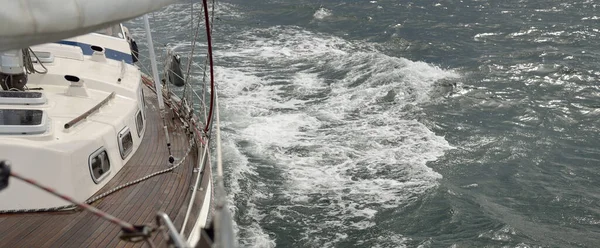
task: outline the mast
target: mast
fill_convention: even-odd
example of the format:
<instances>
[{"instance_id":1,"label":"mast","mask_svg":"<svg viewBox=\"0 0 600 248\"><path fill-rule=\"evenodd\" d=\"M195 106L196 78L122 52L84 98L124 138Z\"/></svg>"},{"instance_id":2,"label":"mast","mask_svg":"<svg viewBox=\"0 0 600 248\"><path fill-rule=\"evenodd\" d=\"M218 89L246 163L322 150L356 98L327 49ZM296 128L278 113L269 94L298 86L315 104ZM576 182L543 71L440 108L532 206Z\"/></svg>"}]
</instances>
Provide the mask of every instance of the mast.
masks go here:
<instances>
[{"instance_id":1,"label":"mast","mask_svg":"<svg viewBox=\"0 0 600 248\"><path fill-rule=\"evenodd\" d=\"M167 148L169 155L168 161L172 166L175 160L172 154L171 149L171 143L169 133L165 119L164 103L162 91L162 85L159 76L157 66L156 57L153 44L149 22L147 14L144 14L144 20L145 28L147 36L148 47L150 55L151 64L155 88L160 111L160 115L163 123L163 128L165 133L167 144Z\"/></svg>"},{"instance_id":2,"label":"mast","mask_svg":"<svg viewBox=\"0 0 600 248\"><path fill-rule=\"evenodd\" d=\"M164 104L162 94L162 85L160 81L158 72L156 59L151 32L148 17L146 13L143 17L146 34L150 56L152 73L153 73L154 84L158 97L158 102L161 113L164 109Z\"/></svg>"}]
</instances>

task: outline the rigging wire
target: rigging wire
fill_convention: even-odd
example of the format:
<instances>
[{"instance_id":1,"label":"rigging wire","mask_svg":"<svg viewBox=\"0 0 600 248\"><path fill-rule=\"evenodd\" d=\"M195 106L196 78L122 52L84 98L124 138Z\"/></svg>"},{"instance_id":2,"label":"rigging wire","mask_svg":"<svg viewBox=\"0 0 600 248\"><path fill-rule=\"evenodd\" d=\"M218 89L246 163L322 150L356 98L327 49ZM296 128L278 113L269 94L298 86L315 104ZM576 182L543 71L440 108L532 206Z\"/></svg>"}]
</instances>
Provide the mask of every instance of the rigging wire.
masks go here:
<instances>
[{"instance_id":1,"label":"rigging wire","mask_svg":"<svg viewBox=\"0 0 600 248\"><path fill-rule=\"evenodd\" d=\"M205 21L206 31L208 46L208 53L210 68L209 67L210 73L210 86L211 86L209 111L207 121L205 124L204 133L208 133L210 126L211 128L211 124L214 108L215 91L214 78L214 66L212 52L212 48L211 29L209 17L208 12L207 0L203 0L204 13Z\"/></svg>"},{"instance_id":2,"label":"rigging wire","mask_svg":"<svg viewBox=\"0 0 600 248\"><path fill-rule=\"evenodd\" d=\"M203 83L202 94L202 99L203 109L204 119L205 123L207 123L207 119L206 104L205 96L206 98L206 84L207 83ZM214 30L214 23L215 11L216 1L212 0L212 4L211 9L212 12L211 21L210 25L212 30ZM208 67L208 53L205 60L204 59L203 73L203 77L202 82L206 82L206 78L207 74L206 70Z\"/></svg>"},{"instance_id":3,"label":"rigging wire","mask_svg":"<svg viewBox=\"0 0 600 248\"><path fill-rule=\"evenodd\" d=\"M186 83L183 92L182 96L183 99L192 97L192 95L186 95L188 88L197 96L201 103L204 115L204 119L205 123L208 123L206 111L206 104L204 96L206 93L206 73L207 65L209 58L209 53L204 61L204 66L199 65L193 61L194 50L196 46L196 42L198 38L201 21L199 20L195 27L194 35L193 35L191 51L187 62L186 75L184 81ZM203 84L203 96L204 97L200 98L197 92L193 88L189 82L189 78L192 74L191 67L192 64L204 69L203 70L203 76L202 80ZM212 13L211 18L210 27L213 28L214 24L215 8L216 4L215 0L212 0L211 13ZM191 22L190 26L194 28L193 21L194 21L193 4L191 3L190 9L192 10L191 17ZM208 9L201 8L203 12L207 12ZM192 110L194 104L192 100L191 102Z\"/></svg>"},{"instance_id":4,"label":"rigging wire","mask_svg":"<svg viewBox=\"0 0 600 248\"><path fill-rule=\"evenodd\" d=\"M186 94L189 87L191 92L192 90L189 81L189 79L191 72L191 67L192 63L197 40L199 33L200 26L200 22L199 20L195 28L195 33L192 39L191 47L191 51L189 55L186 68L186 72L185 79L184 78L185 85L182 96L182 100L180 104L181 106L185 100L186 102L191 101L192 111L193 109L193 101L189 100L188 98L191 98L191 94L190 97ZM191 16L191 26L193 27L194 20L193 5L193 1L190 1Z\"/></svg>"}]
</instances>

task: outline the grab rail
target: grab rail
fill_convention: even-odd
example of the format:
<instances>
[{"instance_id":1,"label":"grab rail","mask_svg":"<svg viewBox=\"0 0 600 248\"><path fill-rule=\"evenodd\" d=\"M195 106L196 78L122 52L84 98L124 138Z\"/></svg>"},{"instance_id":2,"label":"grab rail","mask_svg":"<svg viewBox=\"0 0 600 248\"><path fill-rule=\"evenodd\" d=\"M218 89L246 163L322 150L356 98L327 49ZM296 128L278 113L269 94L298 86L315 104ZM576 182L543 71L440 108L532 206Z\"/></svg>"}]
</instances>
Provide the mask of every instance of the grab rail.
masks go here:
<instances>
[{"instance_id":1,"label":"grab rail","mask_svg":"<svg viewBox=\"0 0 600 248\"><path fill-rule=\"evenodd\" d=\"M98 110L110 100L115 97L115 92L113 92L101 102L99 103L95 106L81 115L72 120L65 124L64 125L64 129L68 129L79 122L86 118L94 112Z\"/></svg>"}]
</instances>

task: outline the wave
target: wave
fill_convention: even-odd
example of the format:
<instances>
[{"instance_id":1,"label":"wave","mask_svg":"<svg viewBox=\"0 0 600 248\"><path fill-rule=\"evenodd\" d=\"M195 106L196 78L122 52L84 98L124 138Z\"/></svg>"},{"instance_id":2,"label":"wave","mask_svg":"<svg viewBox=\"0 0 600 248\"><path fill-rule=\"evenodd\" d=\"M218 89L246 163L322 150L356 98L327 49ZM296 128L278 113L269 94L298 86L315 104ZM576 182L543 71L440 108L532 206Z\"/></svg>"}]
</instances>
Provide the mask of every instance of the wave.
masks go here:
<instances>
[{"instance_id":1,"label":"wave","mask_svg":"<svg viewBox=\"0 0 600 248\"><path fill-rule=\"evenodd\" d=\"M290 235L303 245L329 247L349 239L352 232L374 228L376 215L382 210L395 208L409 203L436 186L441 176L426 166L426 162L434 160L452 147L441 137L437 136L416 120L409 117L414 107L429 100L429 93L435 82L442 79L460 77L457 73L423 63L385 55L366 43L346 41L340 38L307 31L297 27L280 27L247 30L233 37L216 55L227 63L218 67L217 72L222 98L222 112L228 148L237 161L231 163L231 201L236 212L242 244L246 246L273 247L278 236ZM381 242L375 237L363 236L361 242ZM276 244L299 245L283 237ZM401 234L395 234L398 241L403 239Z\"/></svg>"}]
</instances>

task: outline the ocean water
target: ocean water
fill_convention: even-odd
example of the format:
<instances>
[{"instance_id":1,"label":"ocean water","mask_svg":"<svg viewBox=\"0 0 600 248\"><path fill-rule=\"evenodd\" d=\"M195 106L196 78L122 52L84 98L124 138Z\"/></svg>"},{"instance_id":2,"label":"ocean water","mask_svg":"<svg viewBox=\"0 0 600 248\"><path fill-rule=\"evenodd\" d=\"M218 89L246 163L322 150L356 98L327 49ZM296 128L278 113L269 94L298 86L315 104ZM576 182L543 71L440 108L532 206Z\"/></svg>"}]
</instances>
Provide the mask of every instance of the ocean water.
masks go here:
<instances>
[{"instance_id":1,"label":"ocean water","mask_svg":"<svg viewBox=\"0 0 600 248\"><path fill-rule=\"evenodd\" d=\"M245 247L600 247L600 90L598 84L600 73L600 2L589 0L558 1L520 0L507 1L453 0L435 1L343 0L228 0L216 2L213 32L217 82L220 96L227 185L239 244ZM180 3L153 14L150 18L158 48L170 47L183 54L190 52L191 21L190 12L200 10L201 4ZM194 59L197 64L204 64L206 43L202 27ZM145 52L140 18L128 23ZM195 68L194 79L201 80L201 71Z\"/></svg>"}]
</instances>

